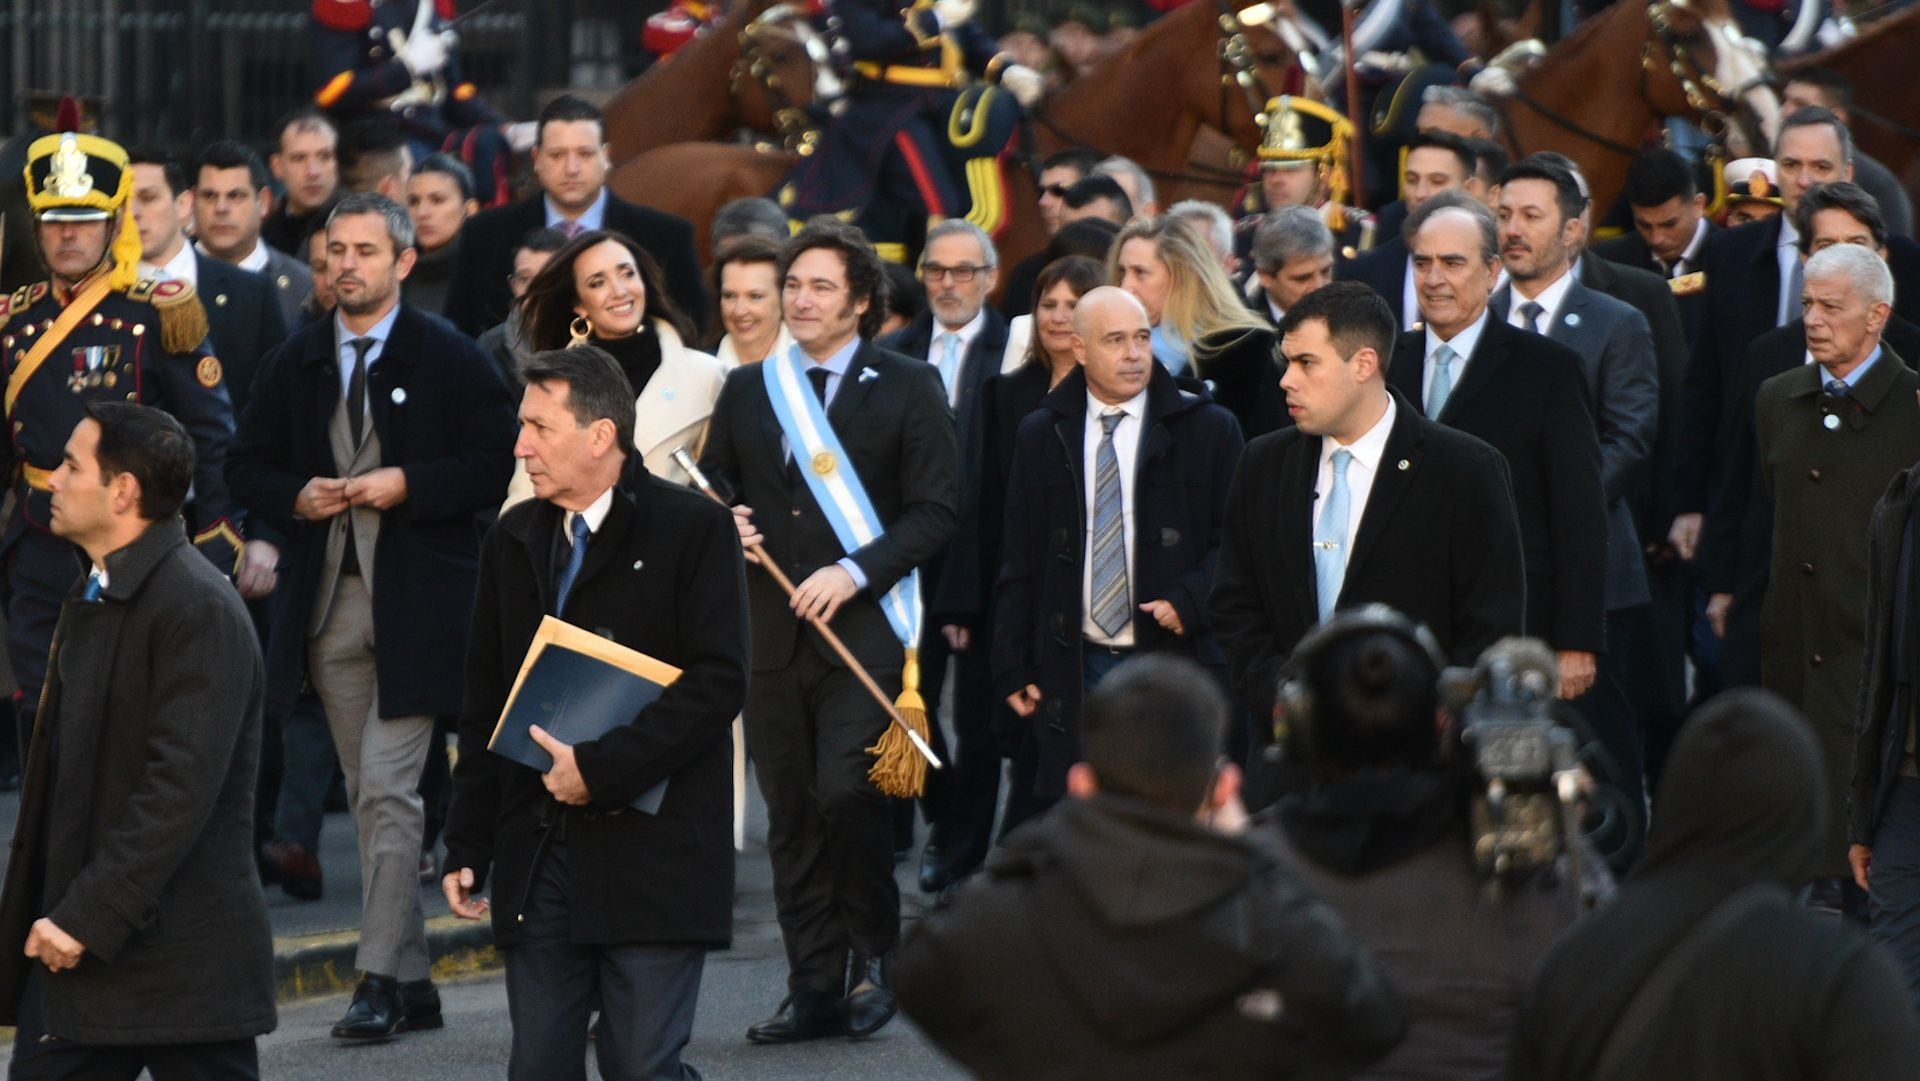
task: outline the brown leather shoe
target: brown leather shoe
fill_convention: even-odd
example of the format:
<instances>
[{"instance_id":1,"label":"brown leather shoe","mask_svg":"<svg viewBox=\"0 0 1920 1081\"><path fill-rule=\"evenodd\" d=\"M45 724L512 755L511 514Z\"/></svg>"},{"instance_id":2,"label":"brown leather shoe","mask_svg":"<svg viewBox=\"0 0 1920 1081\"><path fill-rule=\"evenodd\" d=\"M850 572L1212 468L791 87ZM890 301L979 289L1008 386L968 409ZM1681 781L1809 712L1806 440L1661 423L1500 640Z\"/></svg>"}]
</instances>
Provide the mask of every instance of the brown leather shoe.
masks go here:
<instances>
[{"instance_id":1,"label":"brown leather shoe","mask_svg":"<svg viewBox=\"0 0 1920 1081\"><path fill-rule=\"evenodd\" d=\"M279 871L282 890L289 896L302 900L319 900L323 892L323 872L317 857L305 847L295 842L275 841L263 846L263 854L266 860Z\"/></svg>"}]
</instances>

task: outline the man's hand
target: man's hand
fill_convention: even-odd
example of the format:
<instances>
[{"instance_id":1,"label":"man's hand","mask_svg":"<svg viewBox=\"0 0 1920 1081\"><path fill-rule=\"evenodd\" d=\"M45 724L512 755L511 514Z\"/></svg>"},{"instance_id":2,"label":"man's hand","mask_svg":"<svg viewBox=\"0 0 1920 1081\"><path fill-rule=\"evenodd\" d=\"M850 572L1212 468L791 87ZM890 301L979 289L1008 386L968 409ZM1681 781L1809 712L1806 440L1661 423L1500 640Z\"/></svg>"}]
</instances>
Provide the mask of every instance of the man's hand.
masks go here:
<instances>
[{"instance_id":1,"label":"man's hand","mask_svg":"<svg viewBox=\"0 0 1920 1081\"><path fill-rule=\"evenodd\" d=\"M532 739L553 758L553 765L543 776L544 786L559 802L572 806L584 806L591 800L587 787L579 772L572 747L556 739L538 725L529 728Z\"/></svg>"},{"instance_id":2,"label":"man's hand","mask_svg":"<svg viewBox=\"0 0 1920 1081\"><path fill-rule=\"evenodd\" d=\"M1678 514L1669 529L1668 540L1683 561L1692 561L1697 553L1700 534L1703 526L1703 516L1700 512Z\"/></svg>"},{"instance_id":3,"label":"man's hand","mask_svg":"<svg viewBox=\"0 0 1920 1081\"><path fill-rule=\"evenodd\" d=\"M1597 668L1596 654L1585 651L1559 651L1560 683L1560 698L1567 701L1576 698L1590 690L1595 681Z\"/></svg>"},{"instance_id":4,"label":"man's hand","mask_svg":"<svg viewBox=\"0 0 1920 1081\"><path fill-rule=\"evenodd\" d=\"M296 497L294 512L298 518L308 521L321 521L347 510L350 503L345 493L348 482L345 478L312 477Z\"/></svg>"},{"instance_id":5,"label":"man's hand","mask_svg":"<svg viewBox=\"0 0 1920 1081\"><path fill-rule=\"evenodd\" d=\"M1040 100L1044 91L1044 78L1036 71L1023 65L1013 64L1003 69L1000 75L1000 85L1013 95L1022 107L1030 109Z\"/></svg>"},{"instance_id":6,"label":"man's hand","mask_svg":"<svg viewBox=\"0 0 1920 1081\"><path fill-rule=\"evenodd\" d=\"M942 633L948 644L950 650L955 653L964 653L970 648L971 638L969 628L962 625L948 624L941 627Z\"/></svg>"},{"instance_id":7,"label":"man's hand","mask_svg":"<svg viewBox=\"0 0 1920 1081\"><path fill-rule=\"evenodd\" d=\"M1041 690L1035 685L1029 684L1024 688L1008 696L1007 702L1016 715L1022 718L1030 718L1037 710L1042 697Z\"/></svg>"},{"instance_id":8,"label":"man's hand","mask_svg":"<svg viewBox=\"0 0 1920 1081\"><path fill-rule=\"evenodd\" d=\"M1716 593L1710 595L1705 610L1705 615L1716 636L1725 639L1727 624L1733 598L1732 593Z\"/></svg>"},{"instance_id":9,"label":"man's hand","mask_svg":"<svg viewBox=\"0 0 1920 1081\"><path fill-rule=\"evenodd\" d=\"M416 80L426 78L440 71L446 64L448 57L447 41L438 33L416 31L409 35L397 57Z\"/></svg>"},{"instance_id":10,"label":"man's hand","mask_svg":"<svg viewBox=\"0 0 1920 1081\"><path fill-rule=\"evenodd\" d=\"M350 503L355 506L367 506L384 511L405 501L408 495L407 481L404 471L398 467L383 467L347 480L344 493Z\"/></svg>"},{"instance_id":11,"label":"man's hand","mask_svg":"<svg viewBox=\"0 0 1920 1081\"><path fill-rule=\"evenodd\" d=\"M512 123L501 124L500 130L503 137L513 151L517 153L526 153L532 150L537 141L538 125L532 120Z\"/></svg>"},{"instance_id":12,"label":"man's hand","mask_svg":"<svg viewBox=\"0 0 1920 1081\"><path fill-rule=\"evenodd\" d=\"M752 521L753 509L747 506L739 505L731 507L745 557L748 562L759 563L760 559L755 549L764 539Z\"/></svg>"},{"instance_id":13,"label":"man's hand","mask_svg":"<svg viewBox=\"0 0 1920 1081\"><path fill-rule=\"evenodd\" d=\"M1150 615L1161 626L1178 636L1184 636L1184 626L1175 607L1169 600L1154 600L1139 605L1140 610Z\"/></svg>"},{"instance_id":14,"label":"man's hand","mask_svg":"<svg viewBox=\"0 0 1920 1081\"><path fill-rule=\"evenodd\" d=\"M443 892L452 913L460 919L477 921L485 916L489 907L487 899L471 897L475 879L473 869L464 867L448 873L443 877Z\"/></svg>"},{"instance_id":15,"label":"man's hand","mask_svg":"<svg viewBox=\"0 0 1920 1081\"><path fill-rule=\"evenodd\" d=\"M49 919L43 917L33 922L24 950L26 957L41 961L50 971L57 972L76 967L85 952L84 945L62 930Z\"/></svg>"},{"instance_id":16,"label":"man's hand","mask_svg":"<svg viewBox=\"0 0 1920 1081\"><path fill-rule=\"evenodd\" d=\"M255 539L247 542L242 549L241 560L235 576L236 585L242 597L249 600L262 598L270 595L277 583L277 570L280 554L277 548L264 540Z\"/></svg>"},{"instance_id":17,"label":"man's hand","mask_svg":"<svg viewBox=\"0 0 1920 1081\"><path fill-rule=\"evenodd\" d=\"M792 610L801 618L824 623L830 622L840 607L858 593L859 588L850 574L836 563L819 569L798 585L790 602Z\"/></svg>"},{"instance_id":18,"label":"man's hand","mask_svg":"<svg viewBox=\"0 0 1920 1081\"><path fill-rule=\"evenodd\" d=\"M1872 849L1868 846L1860 844L1850 844L1848 852L1848 860L1856 883L1862 891L1870 891L1869 881L1872 856Z\"/></svg>"}]
</instances>

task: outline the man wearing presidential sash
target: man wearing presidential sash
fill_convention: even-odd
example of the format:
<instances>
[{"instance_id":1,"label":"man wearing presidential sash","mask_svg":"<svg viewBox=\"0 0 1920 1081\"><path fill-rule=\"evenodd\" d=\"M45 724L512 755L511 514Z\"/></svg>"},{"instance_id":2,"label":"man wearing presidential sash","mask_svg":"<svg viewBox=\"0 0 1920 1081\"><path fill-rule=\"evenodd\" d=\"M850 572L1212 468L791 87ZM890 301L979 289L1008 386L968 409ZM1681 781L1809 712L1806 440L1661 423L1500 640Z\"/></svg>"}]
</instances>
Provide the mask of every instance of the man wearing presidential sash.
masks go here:
<instances>
[{"instance_id":1,"label":"man wearing presidential sash","mask_svg":"<svg viewBox=\"0 0 1920 1081\"><path fill-rule=\"evenodd\" d=\"M890 718L805 619L826 621L888 696L901 691L906 645L918 642L922 617L915 569L946 544L956 527L958 458L953 420L937 369L870 344L886 310L886 275L872 245L854 227L821 216L787 243L780 260L784 315L795 342L791 350L730 374L715 407L701 465L732 501L742 543L760 544L797 586L790 601L770 575L749 569L753 672L744 717L768 816L777 909L790 965L788 996L775 1016L748 1029L754 1042L782 1043L834 1035L867 1036L883 1026L895 1011L884 965L898 938L898 894L892 871L890 806L867 775Z\"/></svg>"}]
</instances>

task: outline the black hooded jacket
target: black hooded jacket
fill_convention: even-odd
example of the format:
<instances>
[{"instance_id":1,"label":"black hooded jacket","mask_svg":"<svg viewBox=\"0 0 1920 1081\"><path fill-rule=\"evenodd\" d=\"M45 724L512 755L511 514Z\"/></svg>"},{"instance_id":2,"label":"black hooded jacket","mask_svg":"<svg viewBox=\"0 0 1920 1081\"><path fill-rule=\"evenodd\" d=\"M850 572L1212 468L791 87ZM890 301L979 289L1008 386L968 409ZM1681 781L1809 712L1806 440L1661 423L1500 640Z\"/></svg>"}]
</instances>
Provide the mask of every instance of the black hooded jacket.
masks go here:
<instances>
[{"instance_id":1,"label":"black hooded jacket","mask_svg":"<svg viewBox=\"0 0 1920 1081\"><path fill-rule=\"evenodd\" d=\"M1645 857L1612 903L1569 932L1544 964L1516 1028L1507 1077L1512 1081L1609 1081L1596 1076L1607 1042L1638 991L1721 903L1752 884L1772 886L1774 895L1727 927L1688 968L1642 1038L1649 1054L1631 1070L1634 1081L1754 1081L1912 1077L1920 1061L1920 1032L1903 978L1890 958L1856 929L1838 919L1793 905L1792 890L1813 877L1824 833L1827 801L1819 752L1804 720L1782 700L1764 691L1736 689L1711 701L1683 727L1667 762Z\"/></svg>"},{"instance_id":2,"label":"black hooded jacket","mask_svg":"<svg viewBox=\"0 0 1920 1081\"><path fill-rule=\"evenodd\" d=\"M1014 836L983 873L960 887L919 925L899 951L893 971L900 1006L939 1046L979 1077L1115 1081L1129 1079L1343 1077L1389 1050L1404 1032L1404 1013L1368 953L1352 941L1336 913L1303 889L1262 835L1224 835L1181 816L1117 796L1069 800Z\"/></svg>"}]
</instances>

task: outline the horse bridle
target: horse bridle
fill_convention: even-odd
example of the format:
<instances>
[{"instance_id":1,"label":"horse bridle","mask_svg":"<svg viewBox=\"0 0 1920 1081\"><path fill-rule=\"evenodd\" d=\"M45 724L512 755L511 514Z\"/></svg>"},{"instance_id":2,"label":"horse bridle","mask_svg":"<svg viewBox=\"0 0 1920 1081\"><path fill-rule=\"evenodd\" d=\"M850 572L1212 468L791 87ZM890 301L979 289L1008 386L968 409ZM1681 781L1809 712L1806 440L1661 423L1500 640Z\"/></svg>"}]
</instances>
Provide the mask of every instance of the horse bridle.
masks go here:
<instances>
[{"instance_id":1,"label":"horse bridle","mask_svg":"<svg viewBox=\"0 0 1920 1081\"><path fill-rule=\"evenodd\" d=\"M1730 125L1729 114L1737 109L1739 97L1752 88L1753 83L1728 93L1714 76L1700 65L1693 52L1671 24L1670 11L1682 0L1656 0L1646 8L1654 33L1643 45L1640 68L1640 96L1650 107L1653 103L1650 81L1656 70L1656 45L1667 53L1667 71L1677 79L1689 107L1696 111L1701 128L1709 137L1709 150L1726 155L1725 138ZM1605 149L1629 157L1637 156L1642 148L1617 141L1578 122L1528 94L1516 81L1511 96L1556 126ZM1513 132L1504 95L1493 98L1508 132ZM1514 149L1523 155L1525 151L1514 138Z\"/></svg>"},{"instance_id":2,"label":"horse bridle","mask_svg":"<svg viewBox=\"0 0 1920 1081\"><path fill-rule=\"evenodd\" d=\"M769 7L740 30L741 55L729 72L729 94L737 99L743 79L751 76L760 86L771 104L776 133L780 136L787 149L804 155L813 153L821 136L808 111L785 91L762 53L760 35L773 25L803 14L788 3L778 3Z\"/></svg>"}]
</instances>

